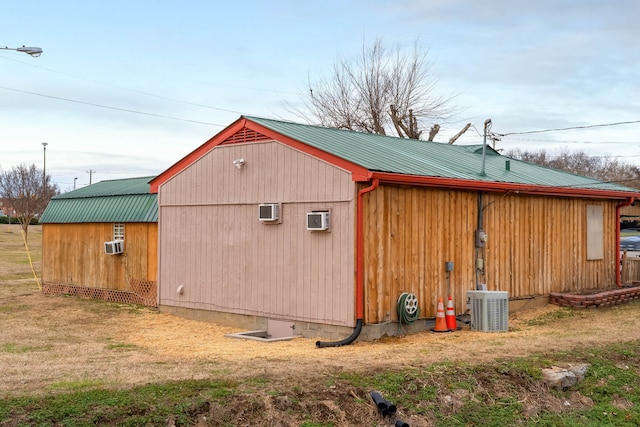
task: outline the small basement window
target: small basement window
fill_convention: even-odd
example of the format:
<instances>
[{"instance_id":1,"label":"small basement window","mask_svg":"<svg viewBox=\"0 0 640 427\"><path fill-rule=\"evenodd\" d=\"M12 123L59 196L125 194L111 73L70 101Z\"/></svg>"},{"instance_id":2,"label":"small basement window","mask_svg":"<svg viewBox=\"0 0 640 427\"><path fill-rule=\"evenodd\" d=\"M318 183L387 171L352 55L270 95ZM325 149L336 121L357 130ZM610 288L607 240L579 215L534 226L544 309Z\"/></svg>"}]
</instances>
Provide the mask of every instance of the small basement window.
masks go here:
<instances>
[{"instance_id":1,"label":"small basement window","mask_svg":"<svg viewBox=\"0 0 640 427\"><path fill-rule=\"evenodd\" d=\"M124 223L114 223L113 226L113 240L124 240L125 234L125 227Z\"/></svg>"}]
</instances>

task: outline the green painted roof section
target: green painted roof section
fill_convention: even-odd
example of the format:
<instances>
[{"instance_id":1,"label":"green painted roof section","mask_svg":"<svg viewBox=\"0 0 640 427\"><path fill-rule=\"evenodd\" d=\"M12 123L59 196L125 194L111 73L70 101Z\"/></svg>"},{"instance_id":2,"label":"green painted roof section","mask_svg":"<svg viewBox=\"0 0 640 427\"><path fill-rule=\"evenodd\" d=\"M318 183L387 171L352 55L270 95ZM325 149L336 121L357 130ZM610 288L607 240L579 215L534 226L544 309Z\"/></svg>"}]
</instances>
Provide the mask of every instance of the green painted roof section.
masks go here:
<instances>
[{"instance_id":1,"label":"green painted roof section","mask_svg":"<svg viewBox=\"0 0 640 427\"><path fill-rule=\"evenodd\" d=\"M136 178L102 181L92 185L56 196L51 200L40 219L40 223L76 223L99 222L157 222L158 216L157 195L149 193L149 182L153 177Z\"/></svg>"},{"instance_id":2,"label":"green painted roof section","mask_svg":"<svg viewBox=\"0 0 640 427\"><path fill-rule=\"evenodd\" d=\"M460 145L394 137L266 119L248 116L243 116L247 119L281 134L361 166L372 172L384 172L410 175L493 182L513 183L517 184L619 191L627 192L638 192L635 189L557 170L506 157L486 146L484 163L485 175L482 175L482 144L474 145Z\"/></svg>"},{"instance_id":3,"label":"green painted roof section","mask_svg":"<svg viewBox=\"0 0 640 427\"><path fill-rule=\"evenodd\" d=\"M123 179L107 180L96 183L79 189L62 194L54 197L54 199L69 199L111 196L132 195L149 194L149 183L155 176L141 177Z\"/></svg>"}]
</instances>

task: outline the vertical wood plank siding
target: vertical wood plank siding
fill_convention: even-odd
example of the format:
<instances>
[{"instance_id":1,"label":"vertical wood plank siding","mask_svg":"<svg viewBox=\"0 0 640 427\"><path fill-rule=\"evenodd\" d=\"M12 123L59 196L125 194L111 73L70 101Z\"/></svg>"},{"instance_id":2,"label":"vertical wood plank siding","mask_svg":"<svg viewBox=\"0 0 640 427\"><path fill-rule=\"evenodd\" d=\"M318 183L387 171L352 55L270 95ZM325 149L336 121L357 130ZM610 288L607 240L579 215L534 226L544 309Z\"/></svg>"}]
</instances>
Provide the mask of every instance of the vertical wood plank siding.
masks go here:
<instances>
[{"instance_id":1,"label":"vertical wood plank siding","mask_svg":"<svg viewBox=\"0 0 640 427\"><path fill-rule=\"evenodd\" d=\"M551 292L573 292L615 285L617 257L616 238L616 201L489 194L485 198L485 228L490 238L486 248L487 282L491 289L508 290L511 297L523 297L547 294ZM601 206L603 210L603 258L598 260L587 260L587 206Z\"/></svg>"},{"instance_id":2,"label":"vertical wood plank siding","mask_svg":"<svg viewBox=\"0 0 640 427\"><path fill-rule=\"evenodd\" d=\"M459 289L469 289L474 280L473 259L473 220L476 210L475 193L426 189L417 187L381 185L377 190L365 196L364 228L365 234L365 322L378 323L390 320L397 321L396 301L402 292L415 293L418 299L422 317L435 316L435 304L439 296L446 298L449 283L458 306L462 306L464 297ZM445 271L445 261L454 261L454 269L448 280Z\"/></svg>"},{"instance_id":3,"label":"vertical wood plank siding","mask_svg":"<svg viewBox=\"0 0 640 427\"><path fill-rule=\"evenodd\" d=\"M43 224L43 260L43 282L64 284L96 288L130 291L127 281L131 279L155 281L157 274L157 223L125 223L125 255L105 255L103 242L113 240L113 223L81 223L77 224Z\"/></svg>"},{"instance_id":4,"label":"vertical wood plank siding","mask_svg":"<svg viewBox=\"0 0 640 427\"><path fill-rule=\"evenodd\" d=\"M219 146L160 187L160 236L162 248L160 263L160 305L164 305L348 326L354 326L354 239L355 185L347 172L276 142L261 142ZM331 209L331 232L311 232L306 230L306 213L318 209ZM281 202L281 224L263 224L258 219L258 203ZM245 166L238 170L233 164L233 159L245 158ZM176 293L178 286L183 286L183 294Z\"/></svg>"},{"instance_id":5,"label":"vertical wood plank siding","mask_svg":"<svg viewBox=\"0 0 640 427\"><path fill-rule=\"evenodd\" d=\"M365 313L367 323L377 323L397 319L396 302L402 292L416 293L423 317L435 317L437 298L453 295L457 313L465 311L466 290L475 289L475 231L477 223L478 193L472 192L402 186L382 185L375 191L365 195ZM537 296L557 291L576 291L614 285L616 260L615 235L615 201L609 201L485 193L483 202L484 228L489 237L483 255L488 290L508 290L510 298ZM586 215L587 205L603 206L604 213L604 259L586 261ZM454 269L449 275L445 271L446 261L454 261Z\"/></svg>"}]
</instances>

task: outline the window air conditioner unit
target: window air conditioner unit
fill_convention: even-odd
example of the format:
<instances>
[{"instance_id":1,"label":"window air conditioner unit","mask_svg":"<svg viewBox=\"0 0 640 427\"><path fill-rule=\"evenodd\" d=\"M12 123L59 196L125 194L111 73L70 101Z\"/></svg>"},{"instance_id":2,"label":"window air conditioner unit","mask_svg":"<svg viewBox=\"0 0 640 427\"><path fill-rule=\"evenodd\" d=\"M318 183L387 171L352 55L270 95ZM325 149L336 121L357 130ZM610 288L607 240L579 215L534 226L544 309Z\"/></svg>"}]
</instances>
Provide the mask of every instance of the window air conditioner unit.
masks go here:
<instances>
[{"instance_id":1,"label":"window air conditioner unit","mask_svg":"<svg viewBox=\"0 0 640 427\"><path fill-rule=\"evenodd\" d=\"M471 330L490 332L501 332L508 331L508 292L504 291L466 291L467 303L467 307L470 311L471 320L470 325Z\"/></svg>"},{"instance_id":2,"label":"window air conditioner unit","mask_svg":"<svg viewBox=\"0 0 640 427\"><path fill-rule=\"evenodd\" d=\"M329 229L330 223L330 216L329 212L323 211L325 212L307 212L307 230L314 231L324 231Z\"/></svg>"},{"instance_id":3,"label":"window air conditioner unit","mask_svg":"<svg viewBox=\"0 0 640 427\"><path fill-rule=\"evenodd\" d=\"M124 241L120 240L116 240L114 241L104 242L104 248L105 254L111 255L120 254L123 252Z\"/></svg>"},{"instance_id":4,"label":"window air conditioner unit","mask_svg":"<svg viewBox=\"0 0 640 427\"><path fill-rule=\"evenodd\" d=\"M279 220L279 213L280 207L278 203L263 203L259 205L259 220L265 222L273 222Z\"/></svg>"}]
</instances>

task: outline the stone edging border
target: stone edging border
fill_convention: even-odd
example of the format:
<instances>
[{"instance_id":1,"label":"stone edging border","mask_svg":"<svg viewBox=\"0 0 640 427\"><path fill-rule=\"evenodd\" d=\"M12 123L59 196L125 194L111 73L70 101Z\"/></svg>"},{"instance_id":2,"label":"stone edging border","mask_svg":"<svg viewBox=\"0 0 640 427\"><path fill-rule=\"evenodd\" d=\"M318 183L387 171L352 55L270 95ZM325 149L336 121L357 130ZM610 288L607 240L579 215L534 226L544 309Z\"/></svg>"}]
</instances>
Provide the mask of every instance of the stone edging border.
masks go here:
<instances>
[{"instance_id":1,"label":"stone edging border","mask_svg":"<svg viewBox=\"0 0 640 427\"><path fill-rule=\"evenodd\" d=\"M634 287L624 287L619 289L593 294L585 294L587 295L578 294L551 292L549 298L549 303L563 307L582 308L598 308L621 304L636 299L640 299L640 286L634 282Z\"/></svg>"}]
</instances>

